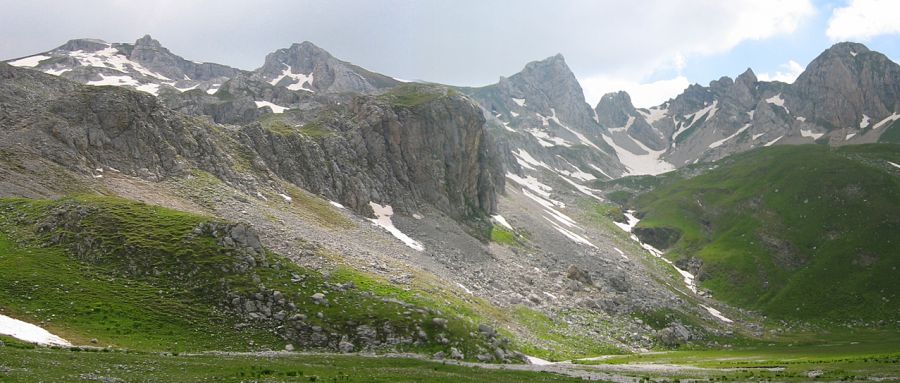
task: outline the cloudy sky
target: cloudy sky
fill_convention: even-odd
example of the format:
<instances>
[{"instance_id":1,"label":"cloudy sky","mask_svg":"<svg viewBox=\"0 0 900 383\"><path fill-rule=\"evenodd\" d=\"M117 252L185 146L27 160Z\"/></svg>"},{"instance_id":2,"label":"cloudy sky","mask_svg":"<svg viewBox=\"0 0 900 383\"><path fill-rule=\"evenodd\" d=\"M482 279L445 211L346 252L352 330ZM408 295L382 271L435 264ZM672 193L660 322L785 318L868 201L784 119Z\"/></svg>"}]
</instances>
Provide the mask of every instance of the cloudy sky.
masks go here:
<instances>
[{"instance_id":1,"label":"cloudy sky","mask_svg":"<svg viewBox=\"0 0 900 383\"><path fill-rule=\"evenodd\" d=\"M900 0L583 0L477 0L431 1L387 0L381 1L191 0L127 1L123 0L29 1L0 0L3 11L0 17L0 59L16 58L48 50L72 38L91 37L113 42L131 42L148 33L178 55L197 61L212 61L247 69L260 67L267 53L308 39L340 58L397 78L461 85L487 85L519 71L525 63L561 53L584 87L587 101L593 105L607 91L628 90L637 106L652 106L676 95L690 83L705 84L724 75L734 77L750 66L761 79L792 81L815 56L837 41L859 41L897 61L900 55Z\"/></svg>"}]
</instances>

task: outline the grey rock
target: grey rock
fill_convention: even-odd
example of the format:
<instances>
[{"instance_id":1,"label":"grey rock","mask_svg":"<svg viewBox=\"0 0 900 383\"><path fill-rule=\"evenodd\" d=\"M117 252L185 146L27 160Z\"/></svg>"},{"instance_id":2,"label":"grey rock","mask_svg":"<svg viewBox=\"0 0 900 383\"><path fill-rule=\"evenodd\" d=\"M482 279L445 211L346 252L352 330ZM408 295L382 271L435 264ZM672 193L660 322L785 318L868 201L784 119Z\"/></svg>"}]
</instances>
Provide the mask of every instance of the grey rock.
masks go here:
<instances>
[{"instance_id":1,"label":"grey rock","mask_svg":"<svg viewBox=\"0 0 900 383\"><path fill-rule=\"evenodd\" d=\"M355 347L353 343L349 342L346 338L342 338L338 345L338 348L341 353L348 353L353 352L354 348Z\"/></svg>"},{"instance_id":2,"label":"grey rock","mask_svg":"<svg viewBox=\"0 0 900 383\"><path fill-rule=\"evenodd\" d=\"M456 360L461 360L465 358L464 354L460 352L457 348L451 346L450 351L450 358Z\"/></svg>"}]
</instances>

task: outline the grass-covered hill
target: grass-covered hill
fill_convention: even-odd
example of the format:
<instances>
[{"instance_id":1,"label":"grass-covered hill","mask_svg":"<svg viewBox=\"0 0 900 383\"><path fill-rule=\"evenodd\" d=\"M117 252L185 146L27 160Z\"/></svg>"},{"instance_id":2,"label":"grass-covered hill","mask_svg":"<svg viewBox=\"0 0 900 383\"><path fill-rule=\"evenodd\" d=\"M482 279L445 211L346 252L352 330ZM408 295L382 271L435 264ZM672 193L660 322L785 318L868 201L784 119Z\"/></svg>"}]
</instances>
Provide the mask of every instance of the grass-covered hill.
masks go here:
<instances>
[{"instance_id":1,"label":"grass-covered hill","mask_svg":"<svg viewBox=\"0 0 900 383\"><path fill-rule=\"evenodd\" d=\"M643 217L636 230L644 240L668 249L667 256L699 275L700 286L711 291L715 297L737 305L759 310L775 318L843 321L855 319L892 322L900 317L900 206L900 144L873 144L836 148L808 145L765 148L730 157L713 164L711 169L693 177L669 176L652 191L637 196L631 202Z\"/></svg>"},{"instance_id":2,"label":"grass-covered hill","mask_svg":"<svg viewBox=\"0 0 900 383\"><path fill-rule=\"evenodd\" d=\"M426 353L444 352L446 356L499 360L514 357L505 353L507 341L469 315L459 314L446 299L424 296L401 290L381 280L345 268L325 273L304 268L262 247L255 232L245 225L109 197L85 196L56 200L0 199L0 313L40 325L74 343L149 351L195 351L226 350L235 351L282 350L289 344L298 350L349 351L404 351Z\"/></svg>"}]
</instances>

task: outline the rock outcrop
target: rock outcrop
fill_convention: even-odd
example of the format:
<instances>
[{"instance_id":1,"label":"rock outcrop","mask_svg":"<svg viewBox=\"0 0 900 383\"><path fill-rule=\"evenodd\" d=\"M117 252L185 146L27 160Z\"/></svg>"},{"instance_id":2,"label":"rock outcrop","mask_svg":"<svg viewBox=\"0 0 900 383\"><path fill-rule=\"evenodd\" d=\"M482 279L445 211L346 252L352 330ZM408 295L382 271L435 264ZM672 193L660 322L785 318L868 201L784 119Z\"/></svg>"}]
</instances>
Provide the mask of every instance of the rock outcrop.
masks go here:
<instances>
[{"instance_id":1,"label":"rock outcrop","mask_svg":"<svg viewBox=\"0 0 900 383\"><path fill-rule=\"evenodd\" d=\"M388 203L401 211L412 213L420 203L427 202L458 220L494 211L496 193L503 188L503 168L495 153L491 139L484 131L484 119L478 107L465 97L454 95L441 87L414 86L406 91L420 93L429 100L413 106L401 105L392 101L392 93L379 97L355 97L349 103L318 113L319 117L301 124L288 122L300 128L274 132L262 124L251 124L241 131L246 145L256 151L266 166L281 177L310 191L364 212L369 210L369 202Z\"/></svg>"}]
</instances>

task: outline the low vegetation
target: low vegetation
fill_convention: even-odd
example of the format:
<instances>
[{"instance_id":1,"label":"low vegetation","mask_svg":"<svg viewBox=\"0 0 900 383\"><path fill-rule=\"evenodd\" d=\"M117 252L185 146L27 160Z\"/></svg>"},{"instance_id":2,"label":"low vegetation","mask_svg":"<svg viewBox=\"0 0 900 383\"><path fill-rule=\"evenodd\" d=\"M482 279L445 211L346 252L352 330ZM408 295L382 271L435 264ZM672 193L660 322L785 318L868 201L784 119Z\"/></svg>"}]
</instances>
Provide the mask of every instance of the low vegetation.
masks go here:
<instances>
[{"instance_id":1,"label":"low vegetation","mask_svg":"<svg viewBox=\"0 0 900 383\"><path fill-rule=\"evenodd\" d=\"M644 216L638 226L647 242L654 232L674 233L676 240L666 254L685 268L694 268L703 288L711 290L716 297L737 305L759 310L777 318L824 321L879 320L896 318L900 305L895 275L900 262L896 232L900 229L900 179L888 161L900 163L900 147L893 145L864 145L833 149L822 146L807 145L766 148L730 157L715 164L713 169L691 178L669 180L652 191L639 196L632 202Z\"/></svg>"}]
</instances>

